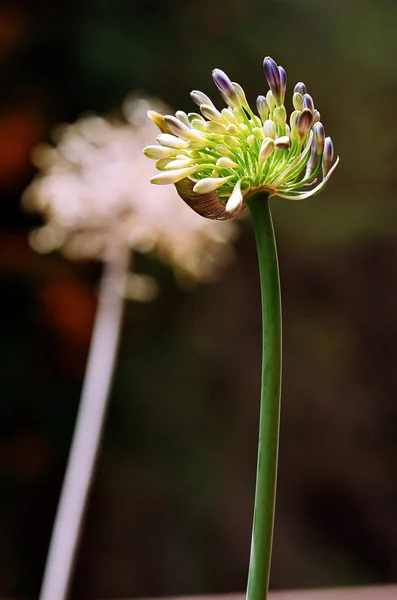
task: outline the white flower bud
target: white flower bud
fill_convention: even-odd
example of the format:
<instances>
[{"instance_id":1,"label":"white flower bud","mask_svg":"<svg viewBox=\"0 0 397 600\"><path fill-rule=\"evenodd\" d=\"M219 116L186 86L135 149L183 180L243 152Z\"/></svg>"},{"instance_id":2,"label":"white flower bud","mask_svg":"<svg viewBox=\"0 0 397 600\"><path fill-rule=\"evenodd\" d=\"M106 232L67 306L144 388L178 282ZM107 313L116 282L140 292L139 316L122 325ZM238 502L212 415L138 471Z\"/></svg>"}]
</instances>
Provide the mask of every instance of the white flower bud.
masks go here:
<instances>
[{"instance_id":1,"label":"white flower bud","mask_svg":"<svg viewBox=\"0 0 397 600\"><path fill-rule=\"evenodd\" d=\"M183 140L176 136L169 134L162 133L157 136L157 141L163 146L171 148L180 149L186 148L189 143Z\"/></svg>"},{"instance_id":2,"label":"white flower bud","mask_svg":"<svg viewBox=\"0 0 397 600\"><path fill-rule=\"evenodd\" d=\"M239 165L228 157L222 156L217 160L216 165L217 167L224 168L238 168Z\"/></svg>"},{"instance_id":3,"label":"white flower bud","mask_svg":"<svg viewBox=\"0 0 397 600\"><path fill-rule=\"evenodd\" d=\"M241 191L241 180L239 180L234 187L233 191L226 204L226 211L230 213L234 212L236 210L242 205L243 201L243 197Z\"/></svg>"},{"instance_id":4,"label":"white flower bud","mask_svg":"<svg viewBox=\"0 0 397 600\"><path fill-rule=\"evenodd\" d=\"M272 153L275 147L275 143L273 138L268 137L267 136L262 143L259 155L259 164L263 164L266 160Z\"/></svg>"},{"instance_id":5,"label":"white flower bud","mask_svg":"<svg viewBox=\"0 0 397 600\"><path fill-rule=\"evenodd\" d=\"M267 137L275 139L276 135L276 128L275 124L272 120L268 119L269 120L266 120L263 126L263 128L264 136Z\"/></svg>"},{"instance_id":6,"label":"white flower bud","mask_svg":"<svg viewBox=\"0 0 397 600\"><path fill-rule=\"evenodd\" d=\"M178 182L192 174L196 172L200 168L196 165L191 167L169 171L164 171L154 176L149 181L154 184L164 185Z\"/></svg>"},{"instance_id":7,"label":"white flower bud","mask_svg":"<svg viewBox=\"0 0 397 600\"><path fill-rule=\"evenodd\" d=\"M144 148L143 152L145 156L151 159L157 160L162 159L175 157L177 153L177 149L161 146L155 145L151 145Z\"/></svg>"},{"instance_id":8,"label":"white flower bud","mask_svg":"<svg viewBox=\"0 0 397 600\"><path fill-rule=\"evenodd\" d=\"M216 177L209 177L202 179L197 182L193 188L193 191L197 193L207 193L215 190L231 179L234 175L220 178Z\"/></svg>"}]
</instances>

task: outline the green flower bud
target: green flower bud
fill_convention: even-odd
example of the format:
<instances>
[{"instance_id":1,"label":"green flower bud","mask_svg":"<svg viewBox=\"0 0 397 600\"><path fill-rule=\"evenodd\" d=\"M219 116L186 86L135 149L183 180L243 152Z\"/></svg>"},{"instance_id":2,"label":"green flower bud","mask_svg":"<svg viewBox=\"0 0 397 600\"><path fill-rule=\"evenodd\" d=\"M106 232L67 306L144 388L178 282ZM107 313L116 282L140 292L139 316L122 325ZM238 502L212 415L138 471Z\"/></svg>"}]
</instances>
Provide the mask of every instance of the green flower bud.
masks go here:
<instances>
[{"instance_id":1,"label":"green flower bud","mask_svg":"<svg viewBox=\"0 0 397 600\"><path fill-rule=\"evenodd\" d=\"M278 125L282 128L284 128L286 123L287 116L286 111L284 106L280 106L275 108L274 113L274 119L277 125Z\"/></svg>"},{"instance_id":2,"label":"green flower bud","mask_svg":"<svg viewBox=\"0 0 397 600\"><path fill-rule=\"evenodd\" d=\"M300 111L303 109L302 96L299 92L295 92L293 96L293 105L295 110L299 110Z\"/></svg>"},{"instance_id":3,"label":"green flower bud","mask_svg":"<svg viewBox=\"0 0 397 600\"><path fill-rule=\"evenodd\" d=\"M275 99L271 90L269 90L266 95L266 101L270 112L271 114L276 106L276 102Z\"/></svg>"}]
</instances>

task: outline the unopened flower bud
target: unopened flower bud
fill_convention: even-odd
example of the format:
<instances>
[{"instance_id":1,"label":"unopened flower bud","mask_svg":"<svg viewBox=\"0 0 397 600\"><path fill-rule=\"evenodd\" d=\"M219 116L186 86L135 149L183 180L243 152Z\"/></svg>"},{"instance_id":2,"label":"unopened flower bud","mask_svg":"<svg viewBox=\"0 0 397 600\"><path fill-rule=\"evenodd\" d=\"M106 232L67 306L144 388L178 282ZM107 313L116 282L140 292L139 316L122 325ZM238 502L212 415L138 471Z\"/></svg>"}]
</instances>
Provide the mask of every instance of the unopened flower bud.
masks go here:
<instances>
[{"instance_id":1,"label":"unopened flower bud","mask_svg":"<svg viewBox=\"0 0 397 600\"><path fill-rule=\"evenodd\" d=\"M273 111L276 105L276 102L273 94L271 90L269 90L266 95L266 99L269 110L271 112Z\"/></svg>"},{"instance_id":2,"label":"unopened flower bud","mask_svg":"<svg viewBox=\"0 0 397 600\"><path fill-rule=\"evenodd\" d=\"M164 170L170 170L179 169L191 166L195 164L195 160L185 157L183 158L178 158L169 162L168 163L164 168Z\"/></svg>"},{"instance_id":3,"label":"unopened flower bud","mask_svg":"<svg viewBox=\"0 0 397 600\"><path fill-rule=\"evenodd\" d=\"M202 112L203 116L207 118L208 119L221 122L225 124L227 123L227 121L223 115L214 107L212 105L202 104L200 107L200 111Z\"/></svg>"},{"instance_id":4,"label":"unopened flower bud","mask_svg":"<svg viewBox=\"0 0 397 600\"><path fill-rule=\"evenodd\" d=\"M186 148L188 144L189 143L184 140L183 140L176 136L169 134L159 134L156 139L159 143L163 146L171 148L175 148L179 149Z\"/></svg>"},{"instance_id":5,"label":"unopened flower bud","mask_svg":"<svg viewBox=\"0 0 397 600\"><path fill-rule=\"evenodd\" d=\"M226 134L234 136L239 134L239 130L236 125L232 124L229 124L226 128L225 133L226 131Z\"/></svg>"},{"instance_id":6,"label":"unopened flower bud","mask_svg":"<svg viewBox=\"0 0 397 600\"><path fill-rule=\"evenodd\" d=\"M153 110L148 110L147 115L158 128L164 133L169 133L169 130L165 123L164 118L164 116L160 114Z\"/></svg>"},{"instance_id":7,"label":"unopened flower bud","mask_svg":"<svg viewBox=\"0 0 397 600\"><path fill-rule=\"evenodd\" d=\"M256 104L258 112L263 123L264 122L265 122L268 117L269 113L269 108L266 99L263 95L259 95L257 98Z\"/></svg>"},{"instance_id":8,"label":"unopened flower bud","mask_svg":"<svg viewBox=\"0 0 397 600\"><path fill-rule=\"evenodd\" d=\"M197 166L190 167L168 171L164 171L154 176L149 181L154 184L164 185L172 183L176 183L187 177L197 171Z\"/></svg>"},{"instance_id":9,"label":"unopened flower bud","mask_svg":"<svg viewBox=\"0 0 397 600\"><path fill-rule=\"evenodd\" d=\"M311 148L309 159L306 166L306 170L303 179L309 178L311 174L315 169L317 165L318 159L318 154L316 145L314 141L312 139Z\"/></svg>"},{"instance_id":10,"label":"unopened flower bud","mask_svg":"<svg viewBox=\"0 0 397 600\"><path fill-rule=\"evenodd\" d=\"M156 145L151 145L144 148L143 152L145 156L151 159L157 160L169 158L168 159L175 157L178 153L176 149L168 147Z\"/></svg>"},{"instance_id":11,"label":"unopened flower bud","mask_svg":"<svg viewBox=\"0 0 397 600\"><path fill-rule=\"evenodd\" d=\"M308 93L304 94L302 100L303 108L307 108L307 109L311 110L312 113L314 113L314 103L312 98Z\"/></svg>"},{"instance_id":12,"label":"unopened flower bud","mask_svg":"<svg viewBox=\"0 0 397 600\"><path fill-rule=\"evenodd\" d=\"M287 83L287 77L286 72L283 67L279 66L278 69L279 69L280 77L280 84L281 88L280 95L280 103L283 104L285 99L285 94Z\"/></svg>"},{"instance_id":13,"label":"unopened flower bud","mask_svg":"<svg viewBox=\"0 0 397 600\"><path fill-rule=\"evenodd\" d=\"M236 210L241 206L243 201L243 197L241 191L241 180L239 180L235 185L233 191L226 204L226 211L230 213L234 212Z\"/></svg>"},{"instance_id":14,"label":"unopened flower bud","mask_svg":"<svg viewBox=\"0 0 397 600\"><path fill-rule=\"evenodd\" d=\"M300 82L299 82L295 85L294 89L294 93L300 93L303 98L304 93L305 95L306 93L306 87L304 83Z\"/></svg>"},{"instance_id":15,"label":"unopened flower bud","mask_svg":"<svg viewBox=\"0 0 397 600\"><path fill-rule=\"evenodd\" d=\"M300 112L303 108L302 99L303 98L301 94L299 92L295 92L293 95L293 105L295 110L300 110Z\"/></svg>"},{"instance_id":16,"label":"unopened flower bud","mask_svg":"<svg viewBox=\"0 0 397 600\"><path fill-rule=\"evenodd\" d=\"M311 127L313 122L313 114L310 109L304 108L298 117L297 124L299 136L301 141L303 141Z\"/></svg>"},{"instance_id":17,"label":"unopened flower bud","mask_svg":"<svg viewBox=\"0 0 397 600\"><path fill-rule=\"evenodd\" d=\"M224 134L225 132L225 127L223 124L216 121L208 121L206 125L207 125L207 129L212 133L219 134Z\"/></svg>"},{"instance_id":18,"label":"unopened flower bud","mask_svg":"<svg viewBox=\"0 0 397 600\"><path fill-rule=\"evenodd\" d=\"M254 127L252 130L253 135L260 139L264 139L264 133L262 127Z\"/></svg>"},{"instance_id":19,"label":"unopened flower bud","mask_svg":"<svg viewBox=\"0 0 397 600\"><path fill-rule=\"evenodd\" d=\"M275 147L278 149L284 150L288 150L290 147L290 140L288 136L281 136L275 140Z\"/></svg>"},{"instance_id":20,"label":"unopened flower bud","mask_svg":"<svg viewBox=\"0 0 397 600\"><path fill-rule=\"evenodd\" d=\"M284 106L280 106L275 108L274 115L274 119L277 125L278 125L282 128L284 128L286 123L287 117L286 110Z\"/></svg>"},{"instance_id":21,"label":"unopened flower bud","mask_svg":"<svg viewBox=\"0 0 397 600\"><path fill-rule=\"evenodd\" d=\"M323 124L320 122L318 122L314 124L313 129L313 136L314 142L316 146L318 154L322 155L324 152L325 136L325 132Z\"/></svg>"},{"instance_id":22,"label":"unopened flower bud","mask_svg":"<svg viewBox=\"0 0 397 600\"><path fill-rule=\"evenodd\" d=\"M221 156L216 162L216 166L222 168L238 168L238 164L229 158L224 156Z\"/></svg>"},{"instance_id":23,"label":"unopened flower bud","mask_svg":"<svg viewBox=\"0 0 397 600\"><path fill-rule=\"evenodd\" d=\"M193 141L199 141L203 139L199 132L189 126L185 125L182 121L175 117L171 115L165 115L164 120L171 133L186 140Z\"/></svg>"},{"instance_id":24,"label":"unopened flower bud","mask_svg":"<svg viewBox=\"0 0 397 600\"><path fill-rule=\"evenodd\" d=\"M333 160L334 154L334 150L332 141L330 137L326 137L325 140L324 146L324 150L322 162L322 167L323 175L325 176L329 171L331 167Z\"/></svg>"},{"instance_id":25,"label":"unopened flower bud","mask_svg":"<svg viewBox=\"0 0 397 600\"><path fill-rule=\"evenodd\" d=\"M190 94L191 97L194 102L199 106L201 106L201 104L204 104L213 106L213 102L211 100L207 95L202 92L198 90L193 90Z\"/></svg>"},{"instance_id":26,"label":"unopened flower bud","mask_svg":"<svg viewBox=\"0 0 397 600\"><path fill-rule=\"evenodd\" d=\"M259 164L263 164L266 160L272 153L275 147L275 143L273 139L271 138L265 138L262 143L259 155Z\"/></svg>"},{"instance_id":27,"label":"unopened flower bud","mask_svg":"<svg viewBox=\"0 0 397 600\"><path fill-rule=\"evenodd\" d=\"M321 120L321 116L319 111L315 109L314 112L314 121L312 122L316 123L320 121Z\"/></svg>"},{"instance_id":28,"label":"unopened flower bud","mask_svg":"<svg viewBox=\"0 0 397 600\"><path fill-rule=\"evenodd\" d=\"M215 177L208 177L200 180L194 185L193 191L197 193L207 193L213 191L217 189L232 178L232 176L222 177L223 178Z\"/></svg>"},{"instance_id":29,"label":"unopened flower bud","mask_svg":"<svg viewBox=\"0 0 397 600\"><path fill-rule=\"evenodd\" d=\"M282 104L285 92L286 82L286 76L285 72L283 68L279 68L276 62L270 57L265 57L263 65L264 71L267 81L272 92L276 103L278 105Z\"/></svg>"},{"instance_id":30,"label":"unopened flower bud","mask_svg":"<svg viewBox=\"0 0 397 600\"><path fill-rule=\"evenodd\" d=\"M177 112L176 110L175 116L184 124L188 127L191 128L191 124L188 118L188 115L183 111L178 110Z\"/></svg>"},{"instance_id":31,"label":"unopened flower bud","mask_svg":"<svg viewBox=\"0 0 397 600\"><path fill-rule=\"evenodd\" d=\"M266 120L263 126L263 132L265 137L267 137L275 139L276 133L276 127L274 121L273 121L269 119L267 120Z\"/></svg>"},{"instance_id":32,"label":"unopened flower bud","mask_svg":"<svg viewBox=\"0 0 397 600\"><path fill-rule=\"evenodd\" d=\"M238 98L239 104L245 108L249 108L245 93L241 85L235 82L232 82L232 85Z\"/></svg>"},{"instance_id":33,"label":"unopened flower bud","mask_svg":"<svg viewBox=\"0 0 397 600\"><path fill-rule=\"evenodd\" d=\"M234 106L239 104L237 94L235 89L231 81L227 75L222 70L215 68L212 73L212 77L215 84L229 105Z\"/></svg>"}]
</instances>

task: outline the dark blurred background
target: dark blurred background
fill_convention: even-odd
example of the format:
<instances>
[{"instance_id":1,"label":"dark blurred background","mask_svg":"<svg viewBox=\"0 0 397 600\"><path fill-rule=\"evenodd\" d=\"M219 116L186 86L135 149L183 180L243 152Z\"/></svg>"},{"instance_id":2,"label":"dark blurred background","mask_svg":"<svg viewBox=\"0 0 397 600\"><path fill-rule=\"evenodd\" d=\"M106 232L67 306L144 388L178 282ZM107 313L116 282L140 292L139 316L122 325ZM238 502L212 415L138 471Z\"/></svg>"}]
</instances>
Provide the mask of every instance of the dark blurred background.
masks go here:
<instances>
[{"instance_id":1,"label":"dark blurred background","mask_svg":"<svg viewBox=\"0 0 397 600\"><path fill-rule=\"evenodd\" d=\"M393 0L287 0L172 0L14 0L0 5L0 178L1 212L0 267L1 280L0 395L0 594L37 598L53 519L74 424L95 311L100 265L69 262L60 255L38 256L30 248L26 236L41 218L23 213L19 198L35 173L29 156L36 143L49 140L49 132L59 122L72 122L84 111L106 112L119 106L128 91L145 91L180 109L193 110L188 91L198 88L215 97L210 73L217 65L243 85L251 102L266 89L261 62L268 53L288 70L289 92L297 80L306 82L342 162L324 193L300 204L274 198L272 206L279 247L284 313L284 378L280 467L272 587L280 588L396 581L397 575L397 231L395 99L397 86L396 55L397 3ZM90 505L73 590L73 599L242 591L246 583L255 474L260 368L260 304L255 248L249 223L242 226L236 259L220 281L188 293L179 290L167 268L149 265L161 278L162 294L153 304L128 304L105 441Z\"/></svg>"}]
</instances>

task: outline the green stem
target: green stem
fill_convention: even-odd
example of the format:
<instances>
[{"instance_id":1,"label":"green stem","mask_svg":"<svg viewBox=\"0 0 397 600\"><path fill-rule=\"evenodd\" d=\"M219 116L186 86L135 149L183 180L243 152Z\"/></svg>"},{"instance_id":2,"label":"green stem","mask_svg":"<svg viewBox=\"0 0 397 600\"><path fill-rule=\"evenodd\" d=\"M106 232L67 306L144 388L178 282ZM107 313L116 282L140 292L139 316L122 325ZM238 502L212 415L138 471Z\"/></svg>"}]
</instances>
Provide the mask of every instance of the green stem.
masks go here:
<instances>
[{"instance_id":1,"label":"green stem","mask_svg":"<svg viewBox=\"0 0 397 600\"><path fill-rule=\"evenodd\" d=\"M262 191L251 195L246 201L252 216L258 255L262 303L262 381L260 414L257 473L252 538L247 590L247 600L266 600L268 595L275 507L277 471L279 436L282 344L281 339L281 301L277 253L268 195Z\"/></svg>"}]
</instances>

